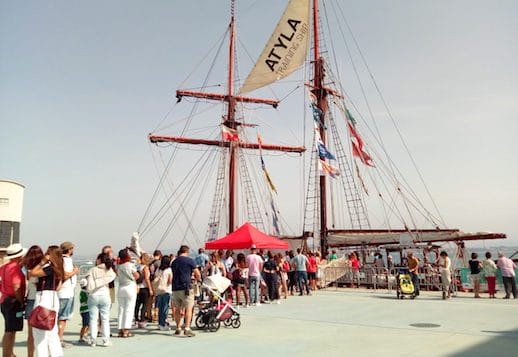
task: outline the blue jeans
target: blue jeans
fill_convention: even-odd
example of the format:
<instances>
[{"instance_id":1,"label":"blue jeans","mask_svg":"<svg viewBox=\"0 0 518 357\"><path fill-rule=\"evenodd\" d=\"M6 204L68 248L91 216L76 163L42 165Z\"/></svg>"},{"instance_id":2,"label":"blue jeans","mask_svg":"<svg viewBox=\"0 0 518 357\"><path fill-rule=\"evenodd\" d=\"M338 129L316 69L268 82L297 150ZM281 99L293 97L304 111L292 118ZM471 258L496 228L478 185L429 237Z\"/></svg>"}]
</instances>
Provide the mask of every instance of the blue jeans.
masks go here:
<instances>
[{"instance_id":1,"label":"blue jeans","mask_svg":"<svg viewBox=\"0 0 518 357\"><path fill-rule=\"evenodd\" d=\"M98 327L98 319L99 313L101 318L102 336L104 342L110 339L110 326L109 321L110 315L111 299L109 295L106 295L90 295L88 298L88 306L90 317L90 334L92 341L95 341L97 337Z\"/></svg>"},{"instance_id":2,"label":"blue jeans","mask_svg":"<svg viewBox=\"0 0 518 357\"><path fill-rule=\"evenodd\" d=\"M158 324L161 326L165 327L167 315L168 312L171 295L168 293L167 293L156 296L155 301L156 305L157 305L159 310L158 319Z\"/></svg>"},{"instance_id":3,"label":"blue jeans","mask_svg":"<svg viewBox=\"0 0 518 357\"><path fill-rule=\"evenodd\" d=\"M308 294L310 294L310 288L309 286L307 272L305 271L297 271L297 276L298 284L300 295L302 295L304 290L303 287L305 286L307 295Z\"/></svg>"},{"instance_id":4,"label":"blue jeans","mask_svg":"<svg viewBox=\"0 0 518 357\"><path fill-rule=\"evenodd\" d=\"M249 276L249 289L250 303L259 303L260 301L259 297L260 287L260 283L261 277L259 276Z\"/></svg>"},{"instance_id":5,"label":"blue jeans","mask_svg":"<svg viewBox=\"0 0 518 357\"><path fill-rule=\"evenodd\" d=\"M419 276L417 273L413 272L409 272L411 277L412 282L414 286L414 291L416 296L419 295Z\"/></svg>"}]
</instances>

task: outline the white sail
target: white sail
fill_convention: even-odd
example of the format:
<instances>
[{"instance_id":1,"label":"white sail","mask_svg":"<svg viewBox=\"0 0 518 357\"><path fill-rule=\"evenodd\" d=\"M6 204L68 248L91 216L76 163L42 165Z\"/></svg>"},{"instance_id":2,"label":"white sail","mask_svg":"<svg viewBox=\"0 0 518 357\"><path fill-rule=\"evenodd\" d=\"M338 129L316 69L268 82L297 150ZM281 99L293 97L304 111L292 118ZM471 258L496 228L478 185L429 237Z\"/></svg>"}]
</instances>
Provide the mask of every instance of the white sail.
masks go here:
<instances>
[{"instance_id":1,"label":"white sail","mask_svg":"<svg viewBox=\"0 0 518 357\"><path fill-rule=\"evenodd\" d=\"M245 93L263 87L287 76L293 72L303 64L307 55L310 31L310 0L290 0L286 9L258 60L242 86L239 93Z\"/></svg>"}]
</instances>

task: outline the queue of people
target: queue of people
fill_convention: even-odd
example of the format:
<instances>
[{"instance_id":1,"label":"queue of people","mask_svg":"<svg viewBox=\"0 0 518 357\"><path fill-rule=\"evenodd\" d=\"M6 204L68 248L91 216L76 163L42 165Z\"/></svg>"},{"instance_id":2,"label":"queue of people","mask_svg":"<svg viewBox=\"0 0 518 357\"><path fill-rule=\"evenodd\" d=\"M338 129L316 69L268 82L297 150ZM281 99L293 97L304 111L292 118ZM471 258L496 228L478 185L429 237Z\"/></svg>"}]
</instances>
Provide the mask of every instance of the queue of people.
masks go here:
<instances>
[{"instance_id":1,"label":"queue of people","mask_svg":"<svg viewBox=\"0 0 518 357\"><path fill-rule=\"evenodd\" d=\"M111 310L116 298L118 303L118 338L131 338L133 329L146 327L149 322L157 321L157 328L162 331L174 330L173 336L194 337L191 324L196 301L203 301L203 291L200 287L202 279L208 276L219 275L227 277L232 282L227 298L232 298L238 307L259 306L265 303L280 304L282 298L287 300L290 295L311 295L318 285L319 271L322 260L319 252L303 252L299 249L282 253L267 252L252 246L249 253L217 250L208 255L201 247L193 260L189 247L182 244L176 255L163 255L158 249L151 255L133 246L121 249L115 258L111 246L104 246L96 258L95 265L78 281L79 268L73 264L74 243L66 241L59 246L51 245L44 251L38 244L26 249L19 244L13 244L6 251L7 263L0 267L1 310L5 323L5 331L2 342L3 356L12 356L16 332L23 329L23 318L28 319L27 356L63 356L63 350L73 345L64 339L65 330L74 310L75 290L77 283L81 288L79 299L79 310L82 322L78 343L107 347L112 346L109 319ZM474 285L474 297L480 297L480 274L484 273L488 283L488 291L491 298L495 297L496 270L501 269L506 294L504 298L517 297L514 271L516 264L500 252L496 264L488 251L485 261L480 261L474 252L469 264ZM442 251L438 263L442 284L443 300L451 297L451 261L446 251ZM55 312L56 317L50 326L33 325L31 315L41 308ZM416 295L419 295L419 260L409 250L406 263L415 286ZM355 252L351 253L348 260L354 276L352 281L358 285L360 263ZM116 279L118 288L115 293Z\"/></svg>"}]
</instances>

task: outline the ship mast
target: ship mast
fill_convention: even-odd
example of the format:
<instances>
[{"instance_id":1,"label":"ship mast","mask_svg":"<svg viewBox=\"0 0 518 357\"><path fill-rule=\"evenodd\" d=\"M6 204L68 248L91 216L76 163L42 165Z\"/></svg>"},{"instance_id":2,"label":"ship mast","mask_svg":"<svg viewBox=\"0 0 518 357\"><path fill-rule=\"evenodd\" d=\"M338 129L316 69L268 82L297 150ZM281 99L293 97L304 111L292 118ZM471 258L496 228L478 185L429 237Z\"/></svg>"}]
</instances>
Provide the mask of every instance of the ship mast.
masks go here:
<instances>
[{"instance_id":1,"label":"ship mast","mask_svg":"<svg viewBox=\"0 0 518 357\"><path fill-rule=\"evenodd\" d=\"M226 120L224 124L232 129L237 130L235 118L235 105L233 84L234 78L234 50L235 28L234 15L235 5L234 0L231 3L230 41L229 42L229 62L228 85L228 111ZM235 182L236 174L235 176L236 158L236 146L234 141L230 141L230 148L229 171L229 213L229 233L233 231L235 227L235 203L237 199L237 193L235 187Z\"/></svg>"},{"instance_id":2,"label":"ship mast","mask_svg":"<svg viewBox=\"0 0 518 357\"><path fill-rule=\"evenodd\" d=\"M318 0L313 0L313 59L314 73L312 87L312 91L316 98L317 105L321 112L321 122L322 124L319 129L321 139L324 145L326 145L325 121L327 109L327 101L328 89L324 87L324 59L320 56L319 47L319 26L318 14L319 10L318 5ZM319 178L320 215L320 246L322 257L326 256L328 247L327 238L328 231L327 226L327 184L325 175L321 175Z\"/></svg>"},{"instance_id":3,"label":"ship mast","mask_svg":"<svg viewBox=\"0 0 518 357\"><path fill-rule=\"evenodd\" d=\"M176 90L176 96L179 102L183 96L218 101L225 102L227 106L227 112L224 118L223 124L232 129L237 130L241 123L236 120L236 106L238 102L247 103L266 104L276 108L279 102L275 100L234 95L235 33L235 0L231 0L230 38L229 43L228 77L227 94L201 92L184 90ZM228 208L228 226L227 233L231 233L237 228L236 221L236 214L238 197L236 188L237 176L236 163L237 153L240 148L251 149L259 149L259 145L255 143L250 143L242 141L214 140L199 139L168 136L159 136L150 134L148 138L152 143L165 142L171 142L187 144L197 144L224 147L228 148L230 156L228 172L229 177L228 184L229 203ZM264 150L301 153L305 151L305 147L299 147L275 145L261 144L261 149Z\"/></svg>"}]
</instances>

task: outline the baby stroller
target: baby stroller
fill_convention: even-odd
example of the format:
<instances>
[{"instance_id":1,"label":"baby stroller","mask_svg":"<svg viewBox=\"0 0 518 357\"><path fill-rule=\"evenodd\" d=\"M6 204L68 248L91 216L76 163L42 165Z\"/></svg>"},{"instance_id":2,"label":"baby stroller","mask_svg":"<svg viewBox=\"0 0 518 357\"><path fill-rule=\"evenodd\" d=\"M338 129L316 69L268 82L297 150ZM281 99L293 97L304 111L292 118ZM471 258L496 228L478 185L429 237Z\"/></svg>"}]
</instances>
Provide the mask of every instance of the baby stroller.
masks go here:
<instances>
[{"instance_id":1,"label":"baby stroller","mask_svg":"<svg viewBox=\"0 0 518 357\"><path fill-rule=\"evenodd\" d=\"M408 296L412 299L414 299L416 295L415 296L415 291L410 274L400 272L397 276L397 287L396 291L398 299L402 299L406 296Z\"/></svg>"},{"instance_id":2,"label":"baby stroller","mask_svg":"<svg viewBox=\"0 0 518 357\"><path fill-rule=\"evenodd\" d=\"M223 297L224 293L231 288L231 281L225 277L216 275L214 276L209 276L203 280L202 287L208 294L210 300L201 306L196 316L195 325L200 329L204 329L214 333L220 328L221 322L227 327L239 328L241 324L240 315L232 305L232 299L226 300Z\"/></svg>"}]
</instances>

